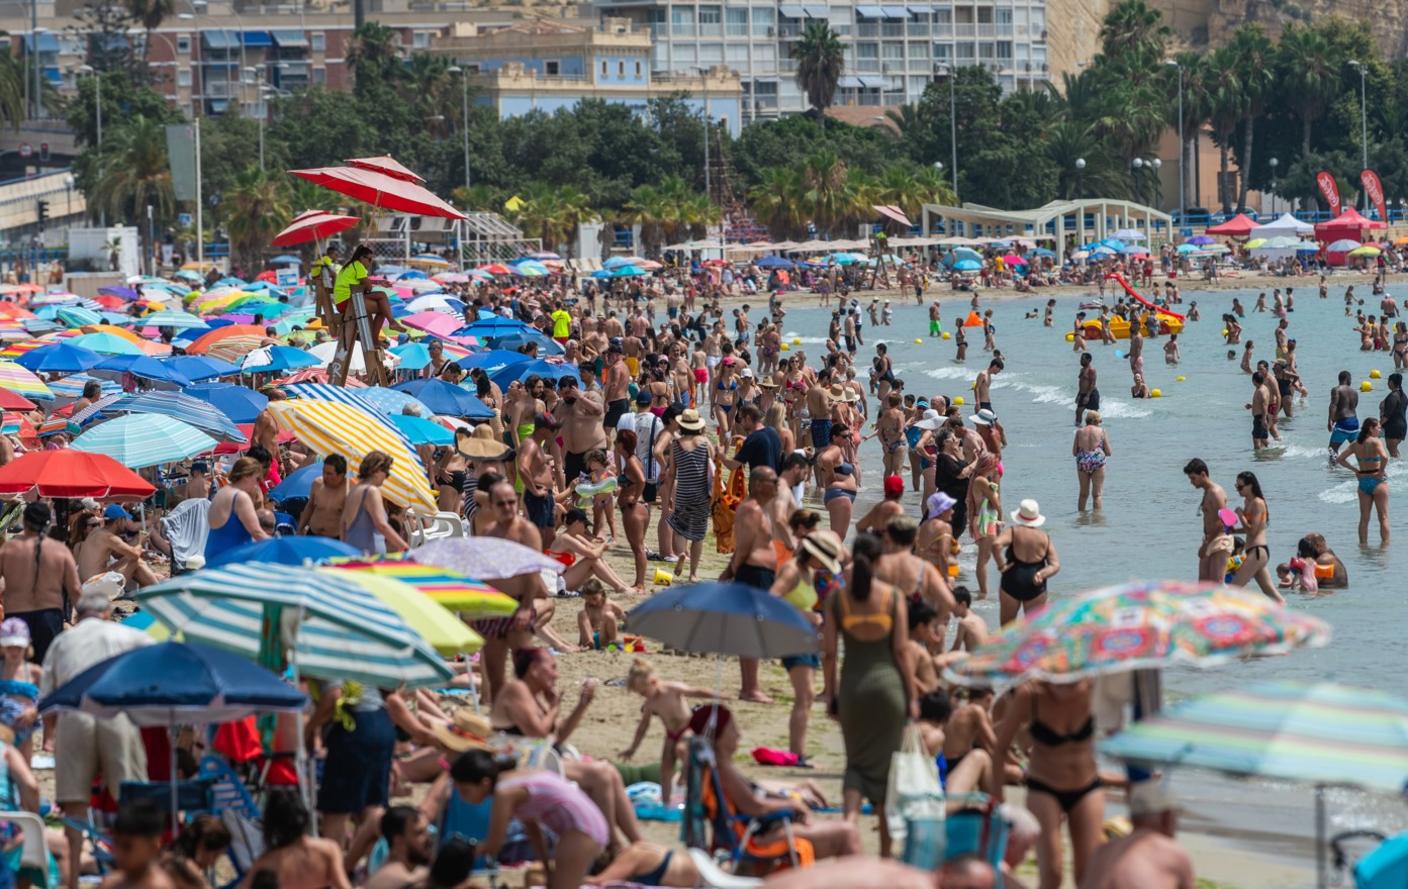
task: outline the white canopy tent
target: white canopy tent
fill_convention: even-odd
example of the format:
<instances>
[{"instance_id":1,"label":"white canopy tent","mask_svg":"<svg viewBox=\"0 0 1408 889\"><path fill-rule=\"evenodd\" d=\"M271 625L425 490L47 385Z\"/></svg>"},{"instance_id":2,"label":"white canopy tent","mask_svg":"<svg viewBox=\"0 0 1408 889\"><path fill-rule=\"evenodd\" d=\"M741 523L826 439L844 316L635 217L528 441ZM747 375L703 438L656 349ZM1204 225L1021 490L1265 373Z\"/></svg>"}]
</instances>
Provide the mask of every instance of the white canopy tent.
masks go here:
<instances>
[{"instance_id":1,"label":"white canopy tent","mask_svg":"<svg viewBox=\"0 0 1408 889\"><path fill-rule=\"evenodd\" d=\"M1250 238L1296 237L1314 232L1314 226L1296 219L1292 214L1287 213L1268 223L1254 227L1250 233Z\"/></svg>"}]
</instances>

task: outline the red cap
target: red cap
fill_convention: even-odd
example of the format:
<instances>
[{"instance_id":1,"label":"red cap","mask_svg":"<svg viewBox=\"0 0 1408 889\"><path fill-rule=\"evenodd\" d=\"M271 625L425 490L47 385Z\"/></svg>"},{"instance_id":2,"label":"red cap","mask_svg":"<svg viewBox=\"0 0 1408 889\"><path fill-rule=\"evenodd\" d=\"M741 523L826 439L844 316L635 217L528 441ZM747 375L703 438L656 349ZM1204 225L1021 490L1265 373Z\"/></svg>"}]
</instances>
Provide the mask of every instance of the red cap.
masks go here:
<instances>
[{"instance_id":1,"label":"red cap","mask_svg":"<svg viewBox=\"0 0 1408 889\"><path fill-rule=\"evenodd\" d=\"M904 492L904 483L902 477L895 475L891 475L884 478L883 487L885 496L890 497L901 496Z\"/></svg>"}]
</instances>

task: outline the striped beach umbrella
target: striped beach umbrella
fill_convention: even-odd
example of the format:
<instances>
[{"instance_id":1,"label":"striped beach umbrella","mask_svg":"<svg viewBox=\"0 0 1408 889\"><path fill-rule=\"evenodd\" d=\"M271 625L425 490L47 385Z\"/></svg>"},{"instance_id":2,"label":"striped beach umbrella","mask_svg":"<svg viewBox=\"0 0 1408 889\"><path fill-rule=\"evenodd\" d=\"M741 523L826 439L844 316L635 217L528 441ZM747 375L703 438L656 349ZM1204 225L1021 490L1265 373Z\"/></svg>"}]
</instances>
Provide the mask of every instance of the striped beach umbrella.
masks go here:
<instances>
[{"instance_id":1,"label":"striped beach umbrella","mask_svg":"<svg viewBox=\"0 0 1408 889\"><path fill-rule=\"evenodd\" d=\"M300 673L328 679L348 679L381 687L434 685L445 682L453 674L438 654L397 613L350 579L314 569L268 563L238 564L186 574L139 591L135 596L142 608L185 639L235 651L270 667L282 667L286 659L295 664Z\"/></svg>"},{"instance_id":2,"label":"striped beach umbrella","mask_svg":"<svg viewBox=\"0 0 1408 889\"><path fill-rule=\"evenodd\" d=\"M373 450L385 452L393 458L392 472L382 487L383 494L395 503L429 513L437 511L437 498L429 484L426 470L412 447L407 444L401 434L366 411L345 404L301 399L270 402L268 408L281 428L288 430L321 457L336 453L344 456L351 467L356 467L365 456Z\"/></svg>"},{"instance_id":3,"label":"striped beach umbrella","mask_svg":"<svg viewBox=\"0 0 1408 889\"><path fill-rule=\"evenodd\" d=\"M216 328L202 335L189 345L186 350L187 354L198 355L207 355L229 361L234 361L260 346L266 335L263 327L252 325L229 325Z\"/></svg>"},{"instance_id":4,"label":"striped beach umbrella","mask_svg":"<svg viewBox=\"0 0 1408 889\"><path fill-rule=\"evenodd\" d=\"M111 380L101 379L85 374L75 374L53 382L50 386L52 393L50 397L62 400L66 403L81 398L86 385L91 382L97 382L100 387L102 396L121 394L123 390L119 384ZM0 378L0 388L5 385ZM0 377L4 369L0 366Z\"/></svg>"},{"instance_id":5,"label":"striped beach umbrella","mask_svg":"<svg viewBox=\"0 0 1408 889\"><path fill-rule=\"evenodd\" d=\"M416 632L440 654L449 657L477 652L484 645L484 639L443 606L411 586L389 577L359 572L343 572L325 567L318 570L346 579L358 585L394 611Z\"/></svg>"},{"instance_id":6,"label":"striped beach umbrella","mask_svg":"<svg viewBox=\"0 0 1408 889\"><path fill-rule=\"evenodd\" d=\"M212 451L218 442L203 432L169 416L128 414L97 425L75 438L70 447L77 450L109 456L126 467L134 469L179 461L196 454Z\"/></svg>"},{"instance_id":7,"label":"striped beach umbrella","mask_svg":"<svg viewBox=\"0 0 1408 889\"><path fill-rule=\"evenodd\" d=\"M431 541L407 553L408 558L420 564L433 566L483 580L503 579L546 570L561 574L566 566L552 558L514 541L500 538L477 537L473 538L449 538Z\"/></svg>"},{"instance_id":8,"label":"striped beach umbrella","mask_svg":"<svg viewBox=\"0 0 1408 889\"><path fill-rule=\"evenodd\" d=\"M32 372L11 361L0 361L0 387L28 398L51 399L55 397L54 391Z\"/></svg>"},{"instance_id":9,"label":"striped beach umbrella","mask_svg":"<svg viewBox=\"0 0 1408 889\"><path fill-rule=\"evenodd\" d=\"M418 416L427 418L433 416L433 412L426 405L410 394L385 387L373 386L360 390L356 393L359 398L371 404L382 412L392 416L404 414L408 406Z\"/></svg>"},{"instance_id":10,"label":"striped beach umbrella","mask_svg":"<svg viewBox=\"0 0 1408 889\"><path fill-rule=\"evenodd\" d=\"M126 339L107 332L100 333L87 333L71 338L70 343L97 352L109 355L140 355L145 354L140 346Z\"/></svg>"},{"instance_id":11,"label":"striped beach umbrella","mask_svg":"<svg viewBox=\"0 0 1408 889\"><path fill-rule=\"evenodd\" d=\"M137 325L141 327L165 327L182 330L206 326L205 321L194 314L178 310L163 310L135 319Z\"/></svg>"},{"instance_id":12,"label":"striped beach umbrella","mask_svg":"<svg viewBox=\"0 0 1408 889\"><path fill-rule=\"evenodd\" d=\"M374 561L333 562L329 567L349 571L389 577L416 588L446 608L459 614L463 619L482 619L511 616L518 608L517 600L473 578L437 567L406 561L389 559Z\"/></svg>"},{"instance_id":13,"label":"striped beach umbrella","mask_svg":"<svg viewBox=\"0 0 1408 889\"><path fill-rule=\"evenodd\" d=\"M113 410L121 413L162 415L173 418L204 432L220 441L246 442L247 438L232 419L210 402L177 392L154 390L132 396L113 406Z\"/></svg>"}]
</instances>

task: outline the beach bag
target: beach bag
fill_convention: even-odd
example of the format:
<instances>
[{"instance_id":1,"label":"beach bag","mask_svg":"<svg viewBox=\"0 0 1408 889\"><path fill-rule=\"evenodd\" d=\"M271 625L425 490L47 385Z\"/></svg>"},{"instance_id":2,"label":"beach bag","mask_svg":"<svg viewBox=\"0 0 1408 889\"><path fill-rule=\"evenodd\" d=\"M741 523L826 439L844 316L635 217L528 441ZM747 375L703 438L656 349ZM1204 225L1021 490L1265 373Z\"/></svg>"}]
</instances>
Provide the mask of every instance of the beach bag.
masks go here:
<instances>
[{"instance_id":1,"label":"beach bag","mask_svg":"<svg viewBox=\"0 0 1408 889\"><path fill-rule=\"evenodd\" d=\"M936 760L928 755L922 736L917 726L910 724L905 728L900 749L892 754L886 796L885 813L892 842L907 849L907 829L909 822L921 823L934 819L938 820L938 834L942 835L944 811L944 793L940 782Z\"/></svg>"}]
</instances>

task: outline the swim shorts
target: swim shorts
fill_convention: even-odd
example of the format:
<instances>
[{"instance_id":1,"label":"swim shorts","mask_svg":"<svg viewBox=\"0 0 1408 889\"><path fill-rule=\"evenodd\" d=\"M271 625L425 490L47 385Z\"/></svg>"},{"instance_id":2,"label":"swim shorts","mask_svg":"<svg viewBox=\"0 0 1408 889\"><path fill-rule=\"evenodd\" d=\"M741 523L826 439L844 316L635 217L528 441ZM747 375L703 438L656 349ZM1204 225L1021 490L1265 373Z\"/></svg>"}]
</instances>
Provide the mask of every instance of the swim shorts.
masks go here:
<instances>
[{"instance_id":1,"label":"swim shorts","mask_svg":"<svg viewBox=\"0 0 1408 889\"><path fill-rule=\"evenodd\" d=\"M1331 432L1330 445L1335 446L1357 440L1360 425L1357 417L1345 417L1337 421Z\"/></svg>"}]
</instances>

